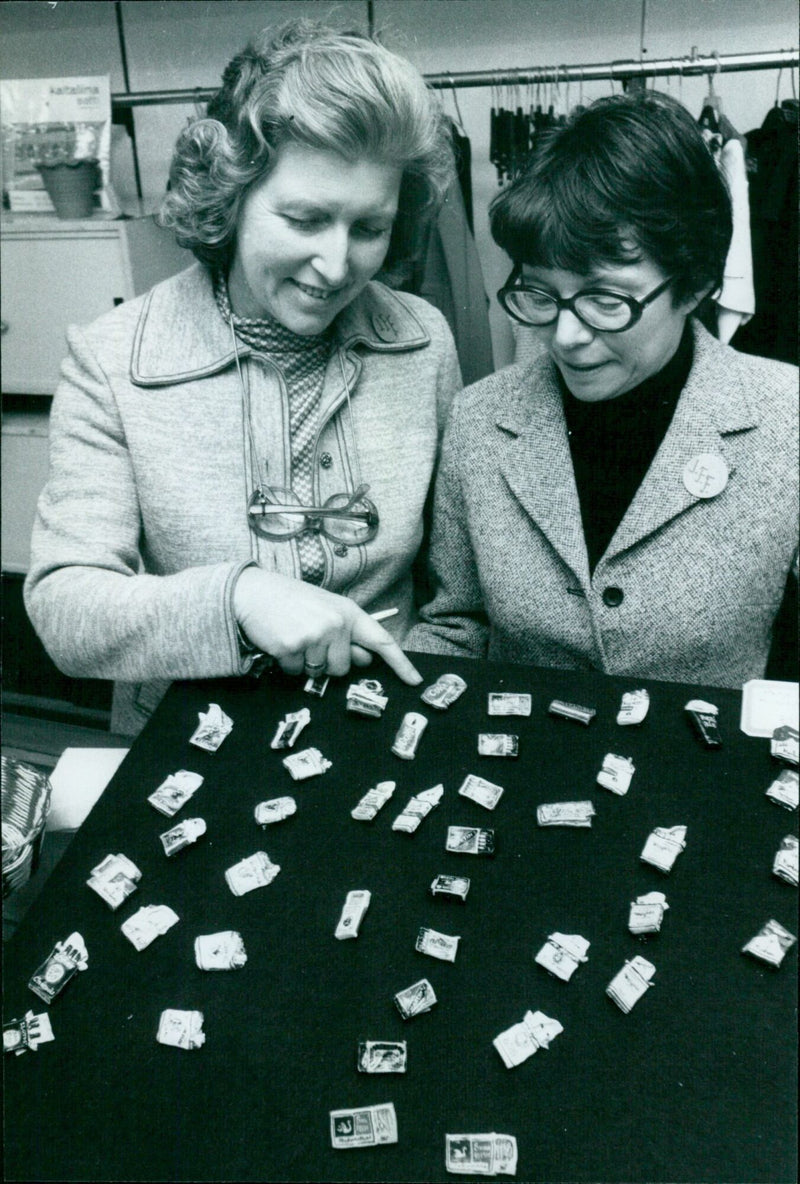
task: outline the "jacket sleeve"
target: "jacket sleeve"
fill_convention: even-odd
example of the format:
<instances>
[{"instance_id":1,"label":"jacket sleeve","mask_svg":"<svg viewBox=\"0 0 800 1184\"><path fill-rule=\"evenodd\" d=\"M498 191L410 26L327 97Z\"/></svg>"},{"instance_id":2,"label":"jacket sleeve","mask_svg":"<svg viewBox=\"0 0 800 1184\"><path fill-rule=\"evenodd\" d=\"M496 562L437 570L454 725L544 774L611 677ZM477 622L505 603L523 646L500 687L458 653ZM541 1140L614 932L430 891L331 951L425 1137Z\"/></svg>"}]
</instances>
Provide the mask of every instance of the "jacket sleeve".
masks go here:
<instances>
[{"instance_id":1,"label":"jacket sleeve","mask_svg":"<svg viewBox=\"0 0 800 1184\"><path fill-rule=\"evenodd\" d=\"M458 356L454 340L445 319L440 317L442 342L441 355L437 369L435 394L437 431L437 466L444 431L455 395L462 389L463 384ZM414 602L418 609L432 597L433 591L430 576L430 546L433 515L434 485L436 471L434 467L433 479L427 493L423 509L423 539L412 566L412 575L414 591Z\"/></svg>"},{"instance_id":2,"label":"jacket sleeve","mask_svg":"<svg viewBox=\"0 0 800 1184\"><path fill-rule=\"evenodd\" d=\"M468 511L459 470L461 457L467 456L459 439L458 409L456 405L445 435L436 486L430 553L430 567L433 596L430 602L420 610L420 623L413 627L405 639L404 649L470 657L485 657L488 649L489 629L469 530Z\"/></svg>"},{"instance_id":3,"label":"jacket sleeve","mask_svg":"<svg viewBox=\"0 0 800 1184\"><path fill-rule=\"evenodd\" d=\"M226 676L247 670L240 657L232 603L234 583L246 563L216 564L160 576L144 573L140 547L140 518L135 471L109 379L79 329L68 330L69 355L62 367L62 379L54 397L50 425L50 464L48 480L39 500L32 538L32 563L25 585L25 604L31 620L52 660L66 675L128 681Z\"/></svg>"},{"instance_id":4,"label":"jacket sleeve","mask_svg":"<svg viewBox=\"0 0 800 1184\"><path fill-rule=\"evenodd\" d=\"M463 383L460 365L455 343L448 325L443 321L442 328L445 338L442 359L437 376L436 400L437 404L437 419L440 441L447 422L454 397L463 387Z\"/></svg>"}]
</instances>

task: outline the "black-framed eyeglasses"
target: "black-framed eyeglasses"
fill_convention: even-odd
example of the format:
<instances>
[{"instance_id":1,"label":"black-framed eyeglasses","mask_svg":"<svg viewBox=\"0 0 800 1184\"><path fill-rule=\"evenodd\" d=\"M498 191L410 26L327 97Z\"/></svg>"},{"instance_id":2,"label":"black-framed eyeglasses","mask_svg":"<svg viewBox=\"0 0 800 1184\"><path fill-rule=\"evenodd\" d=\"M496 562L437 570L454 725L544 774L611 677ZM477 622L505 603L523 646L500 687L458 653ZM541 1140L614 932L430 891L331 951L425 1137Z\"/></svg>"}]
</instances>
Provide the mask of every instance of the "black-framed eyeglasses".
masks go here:
<instances>
[{"instance_id":1,"label":"black-framed eyeglasses","mask_svg":"<svg viewBox=\"0 0 800 1184\"><path fill-rule=\"evenodd\" d=\"M288 540L308 531L324 535L334 542L354 545L371 541L377 533L379 525L379 515L374 503L365 496L370 485L362 484L352 493L333 494L322 506L304 506L292 490L261 486L251 495L248 505L248 519L252 529L264 537L276 540Z\"/></svg>"},{"instance_id":2,"label":"black-framed eyeglasses","mask_svg":"<svg viewBox=\"0 0 800 1184\"><path fill-rule=\"evenodd\" d=\"M622 332L631 328L641 319L645 308L670 286L673 278L668 278L642 299L599 287L583 290L566 299L523 282L520 268L515 266L509 278L497 294L500 304L510 316L524 325L540 327L556 322L561 310L567 309L590 329L610 333Z\"/></svg>"}]
</instances>

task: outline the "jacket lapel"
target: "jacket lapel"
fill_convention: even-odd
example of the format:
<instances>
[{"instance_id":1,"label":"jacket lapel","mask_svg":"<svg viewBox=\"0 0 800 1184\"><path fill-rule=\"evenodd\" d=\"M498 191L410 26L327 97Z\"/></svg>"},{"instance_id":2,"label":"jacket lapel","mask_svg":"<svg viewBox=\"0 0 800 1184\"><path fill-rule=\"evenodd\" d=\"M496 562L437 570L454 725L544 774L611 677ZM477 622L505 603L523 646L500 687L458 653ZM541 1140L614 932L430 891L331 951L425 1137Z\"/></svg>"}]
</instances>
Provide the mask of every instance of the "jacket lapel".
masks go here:
<instances>
[{"instance_id":1,"label":"jacket lapel","mask_svg":"<svg viewBox=\"0 0 800 1184\"><path fill-rule=\"evenodd\" d=\"M701 499L687 490L682 479L686 463L705 452L725 459L731 482L736 479L735 466L725 445L725 435L758 427L758 418L749 402L735 351L722 345L693 320L695 354L692 368L672 421L653 462L615 534L602 562L638 543ZM500 470L517 501L584 585L591 583L580 509L559 387L549 358L541 358L516 372L516 383L496 417L496 426L509 440L501 455Z\"/></svg>"},{"instance_id":2,"label":"jacket lapel","mask_svg":"<svg viewBox=\"0 0 800 1184\"><path fill-rule=\"evenodd\" d=\"M668 430L646 475L613 538L606 554L606 559L631 547L653 533L701 499L686 488L683 478L685 466L694 458L707 453L724 458L729 471L728 481L736 481L735 466L725 446L724 435L757 427L758 420L749 403L736 359L735 351L720 345L698 322L693 321L695 354L691 370Z\"/></svg>"},{"instance_id":3,"label":"jacket lapel","mask_svg":"<svg viewBox=\"0 0 800 1184\"><path fill-rule=\"evenodd\" d=\"M360 345L374 352L403 352L421 348L430 343L430 335L403 298L382 284L370 283L353 303L343 310L336 322L336 339L340 348L333 353L329 362L319 410L320 422L326 421L346 399L347 390L354 396L363 363L360 354L356 347Z\"/></svg>"},{"instance_id":4,"label":"jacket lapel","mask_svg":"<svg viewBox=\"0 0 800 1184\"><path fill-rule=\"evenodd\" d=\"M191 267L152 289L146 297L135 335L131 359L131 376L134 383L147 387L175 384L216 373L233 363L235 355L231 331L217 309L209 270L202 264L196 263ZM245 358L251 351L245 343L238 342L239 358Z\"/></svg>"},{"instance_id":5,"label":"jacket lapel","mask_svg":"<svg viewBox=\"0 0 800 1184\"><path fill-rule=\"evenodd\" d=\"M345 349L361 343L376 352L399 352L421 348L429 344L430 337L425 327L401 295L381 283L373 281L366 286L356 299L342 311L336 322L337 339Z\"/></svg>"},{"instance_id":6,"label":"jacket lapel","mask_svg":"<svg viewBox=\"0 0 800 1184\"><path fill-rule=\"evenodd\" d=\"M588 561L561 397L549 358L540 358L517 372L517 385L496 417L497 428L509 441L501 456L500 468L506 482L521 506L564 561L585 585L589 580Z\"/></svg>"}]
</instances>

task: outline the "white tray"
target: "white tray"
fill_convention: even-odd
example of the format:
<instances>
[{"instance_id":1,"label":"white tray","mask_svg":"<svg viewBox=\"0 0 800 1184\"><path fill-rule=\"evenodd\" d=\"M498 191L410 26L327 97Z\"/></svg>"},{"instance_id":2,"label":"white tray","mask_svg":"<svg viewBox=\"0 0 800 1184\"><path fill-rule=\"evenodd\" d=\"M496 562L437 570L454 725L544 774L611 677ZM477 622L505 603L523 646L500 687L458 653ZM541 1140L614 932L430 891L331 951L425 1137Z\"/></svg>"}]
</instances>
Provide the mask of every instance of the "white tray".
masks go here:
<instances>
[{"instance_id":1,"label":"white tray","mask_svg":"<svg viewBox=\"0 0 800 1184\"><path fill-rule=\"evenodd\" d=\"M798 730L800 718L799 684L795 682L753 679L743 684L740 728L745 734L755 737L771 737L774 730L783 725L789 725Z\"/></svg>"}]
</instances>

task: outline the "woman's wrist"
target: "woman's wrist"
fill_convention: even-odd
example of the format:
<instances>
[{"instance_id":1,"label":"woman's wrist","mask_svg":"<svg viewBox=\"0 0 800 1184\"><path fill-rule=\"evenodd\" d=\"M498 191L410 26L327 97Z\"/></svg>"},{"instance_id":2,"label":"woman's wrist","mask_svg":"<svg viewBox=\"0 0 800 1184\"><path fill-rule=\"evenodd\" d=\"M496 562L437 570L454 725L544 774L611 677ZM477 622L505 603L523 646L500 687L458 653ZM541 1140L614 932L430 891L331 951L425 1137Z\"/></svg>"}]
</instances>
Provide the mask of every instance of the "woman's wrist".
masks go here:
<instances>
[{"instance_id":1,"label":"woman's wrist","mask_svg":"<svg viewBox=\"0 0 800 1184\"><path fill-rule=\"evenodd\" d=\"M245 565L238 574L231 591L231 609L235 626L240 660L244 668L241 673L257 676L261 674L263 670L272 665L273 659L252 642L240 620L237 611L237 591L239 583L242 577L251 567L255 569L256 565L252 562Z\"/></svg>"},{"instance_id":2,"label":"woman's wrist","mask_svg":"<svg viewBox=\"0 0 800 1184\"><path fill-rule=\"evenodd\" d=\"M240 656L246 658L259 653L256 646L251 642L240 624L236 621L236 627Z\"/></svg>"},{"instance_id":3,"label":"woman's wrist","mask_svg":"<svg viewBox=\"0 0 800 1184\"><path fill-rule=\"evenodd\" d=\"M274 663L271 656L259 650L249 639L239 623L237 621L236 626L240 660L246 667L243 672L257 678Z\"/></svg>"}]
</instances>

